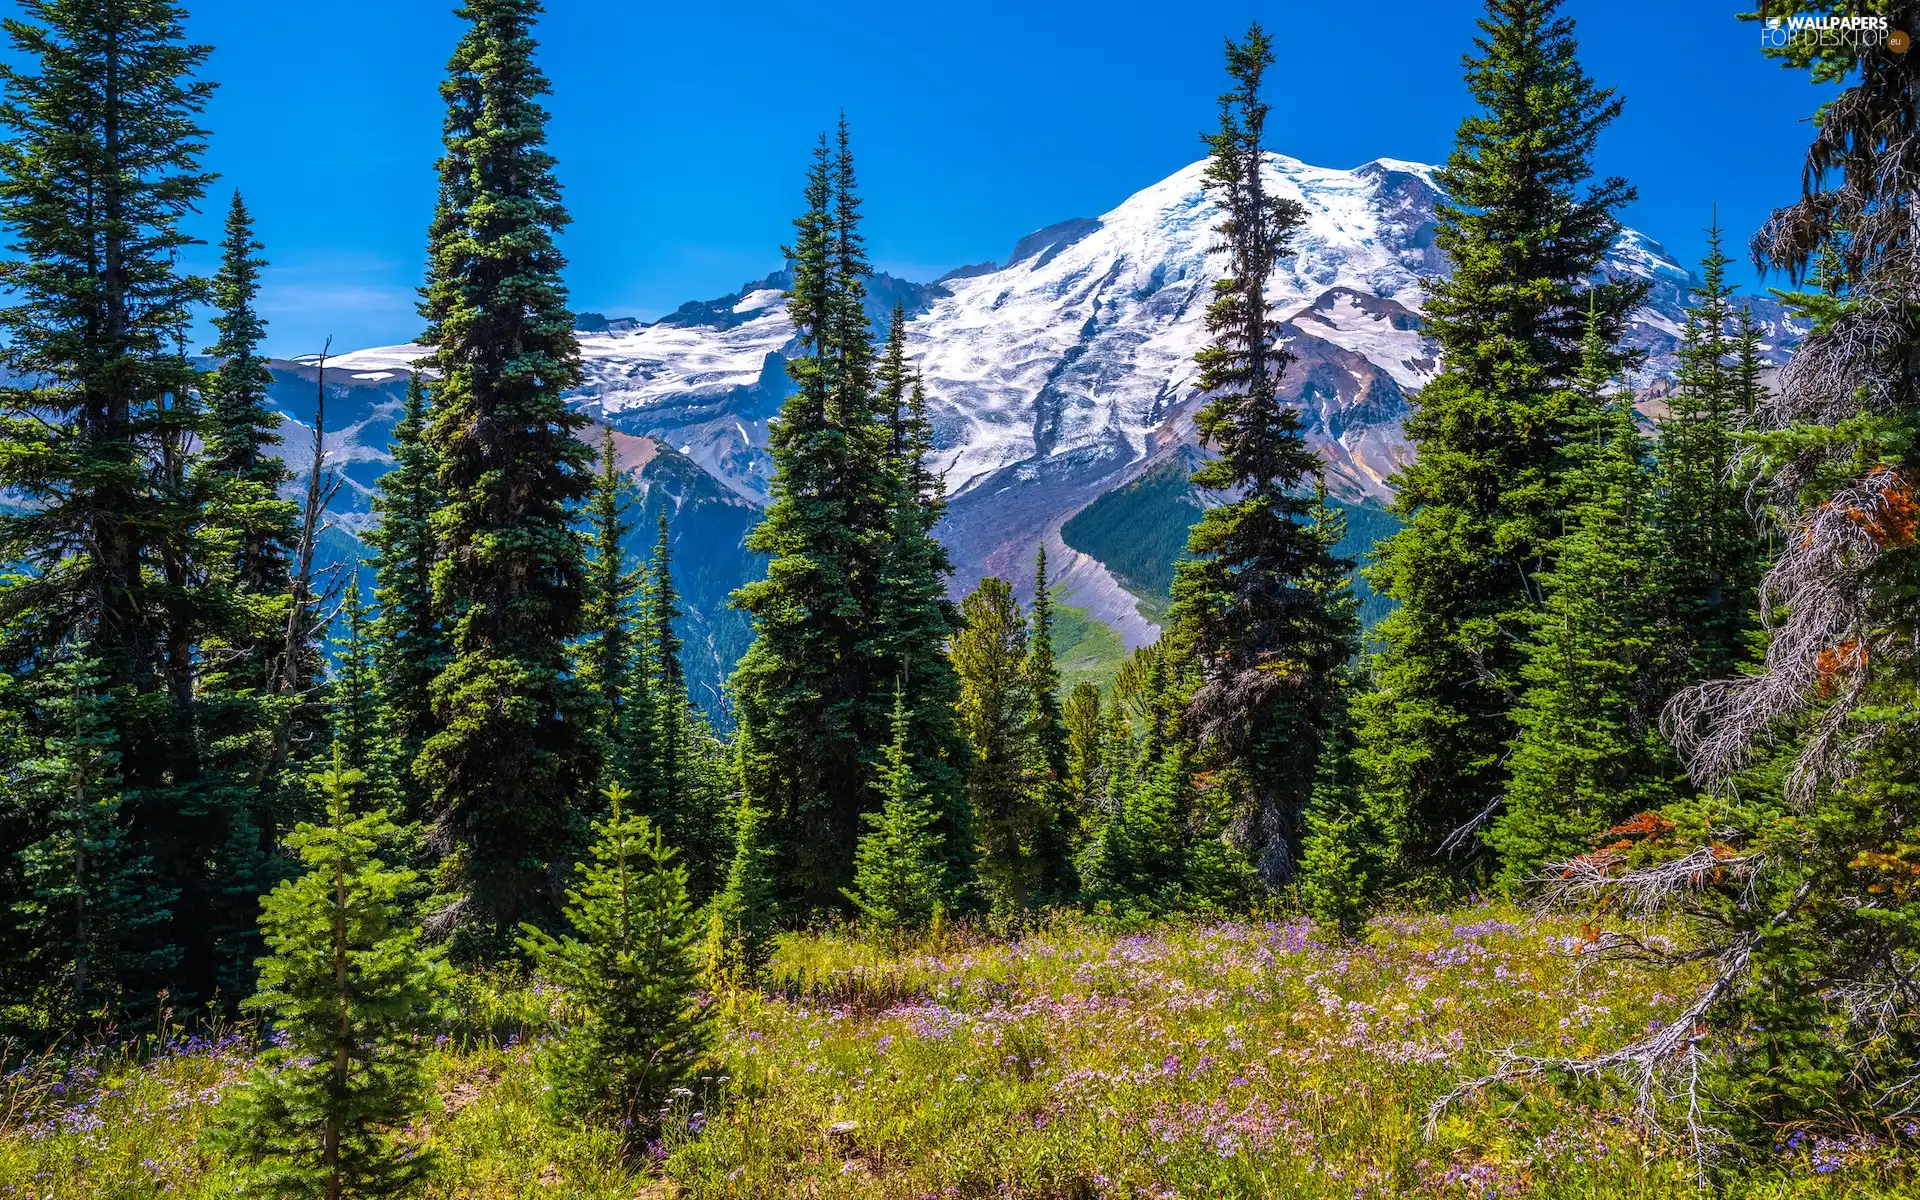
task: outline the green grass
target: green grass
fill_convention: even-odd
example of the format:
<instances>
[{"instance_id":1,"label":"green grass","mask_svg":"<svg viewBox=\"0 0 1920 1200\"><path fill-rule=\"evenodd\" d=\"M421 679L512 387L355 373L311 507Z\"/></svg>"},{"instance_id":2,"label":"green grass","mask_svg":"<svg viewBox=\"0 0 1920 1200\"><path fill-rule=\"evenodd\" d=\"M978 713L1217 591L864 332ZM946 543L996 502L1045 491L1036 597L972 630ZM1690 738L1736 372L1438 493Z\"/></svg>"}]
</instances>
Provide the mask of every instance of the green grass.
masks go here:
<instances>
[{"instance_id":1,"label":"green grass","mask_svg":"<svg viewBox=\"0 0 1920 1200\"><path fill-rule=\"evenodd\" d=\"M1054 610L1053 642L1063 694L1084 681L1105 689L1131 655L1120 636L1112 627L1091 617L1086 610L1056 603Z\"/></svg>"},{"instance_id":2,"label":"green grass","mask_svg":"<svg viewBox=\"0 0 1920 1200\"><path fill-rule=\"evenodd\" d=\"M776 956L774 985L725 1003L715 1092L688 1100L655 1156L624 1164L610 1135L549 1118L519 1025L537 1037L541 1000L522 989L467 988L496 1036L434 1050L437 1106L414 1133L439 1153L429 1197L1032 1198L1499 1196L1590 1198L1695 1195L1684 1155L1634 1118L1628 1097L1594 1088L1571 1096L1543 1086L1503 1091L1455 1110L1429 1141L1420 1127L1428 1103L1505 1047L1578 1054L1616 1045L1674 1012L1689 981L1574 956L1580 938L1570 924L1496 908L1375 920L1363 942L1338 942L1300 920L1174 923L1133 934L1067 918L1010 941L952 932L899 957L843 934L786 938ZM30 1067L0 1081L0 1197L212 1197L228 1194L230 1177L197 1138L251 1057L246 1038L235 1035L146 1055L100 1052L64 1068ZM1755 1197L1912 1196L1920 1182L1900 1145L1864 1136L1756 1158L1727 1193Z\"/></svg>"}]
</instances>

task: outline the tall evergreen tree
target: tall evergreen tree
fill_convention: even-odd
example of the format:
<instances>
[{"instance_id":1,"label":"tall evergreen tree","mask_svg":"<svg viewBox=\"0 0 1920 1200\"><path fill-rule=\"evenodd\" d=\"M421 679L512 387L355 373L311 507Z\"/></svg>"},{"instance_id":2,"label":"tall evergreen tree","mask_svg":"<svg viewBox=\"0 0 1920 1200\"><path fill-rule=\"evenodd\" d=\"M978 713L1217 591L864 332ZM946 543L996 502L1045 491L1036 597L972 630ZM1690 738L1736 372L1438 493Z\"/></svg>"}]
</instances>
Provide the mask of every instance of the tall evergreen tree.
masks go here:
<instances>
[{"instance_id":1,"label":"tall evergreen tree","mask_svg":"<svg viewBox=\"0 0 1920 1200\"><path fill-rule=\"evenodd\" d=\"M627 516L633 505L630 480L620 464L611 428L603 430L599 461L587 507L589 556L586 575L586 599L581 620L583 636L576 650L575 675L594 706L594 724L600 743L602 789L616 783L649 796L656 790L656 732L655 701L644 656L649 620L642 611L642 595L647 586L647 572L627 565L626 543L634 528Z\"/></svg>"},{"instance_id":2,"label":"tall evergreen tree","mask_svg":"<svg viewBox=\"0 0 1920 1200\"><path fill-rule=\"evenodd\" d=\"M179 271L179 253L193 241L180 225L206 189L199 118L213 85L191 79L210 49L185 42L180 9L158 0L25 0L7 29L15 54L0 69L0 218L17 256L0 265L8 303L0 309L0 359L13 383L0 399L0 491L25 503L0 517L0 558L10 572L0 587L0 656L9 674L27 676L83 653L95 665L86 673L116 732L127 853L152 862L156 875L142 963L171 968L118 980L136 995L171 987L177 999L204 998L215 986L215 953L208 925L223 834L221 817L191 797L200 770L192 714L195 620L189 579L195 506L185 488L191 437L201 428L195 375L182 350L204 283Z\"/></svg>"},{"instance_id":3,"label":"tall evergreen tree","mask_svg":"<svg viewBox=\"0 0 1920 1200\"><path fill-rule=\"evenodd\" d=\"M924 385L910 369L905 356L906 326L904 310L896 305L886 348L877 369L881 412L888 424L892 514L876 632L880 667L908 693L909 748L947 858L946 870L951 891L963 891L971 877L973 842L964 786L968 748L954 717L960 689L946 647L961 625L957 607L946 595L951 568L946 549L932 532L945 510L944 481L927 466L933 450Z\"/></svg>"},{"instance_id":4,"label":"tall evergreen tree","mask_svg":"<svg viewBox=\"0 0 1920 1200\"><path fill-rule=\"evenodd\" d=\"M1589 308L1607 345L1615 345L1622 320L1645 292L1641 282L1589 283L1619 227L1616 212L1635 192L1620 178L1591 181L1595 140L1621 108L1610 91L1596 87L1579 65L1572 20L1559 14L1560 0L1489 0L1466 80L1479 109L1461 124L1455 149L1435 181L1446 191L1434 240L1453 266L1452 275L1431 280L1424 318L1443 355L1441 371L1418 395L1404 429L1418 456L1401 474L1394 509L1408 524L1377 549L1369 580L1399 605L1380 625L1379 686L1361 712L1361 752L1373 789L1390 811L1405 867L1446 867L1475 845L1474 831L1496 811L1507 784L1505 746L1512 740L1524 638L1567 493L1565 441L1584 419L1567 411Z\"/></svg>"},{"instance_id":5,"label":"tall evergreen tree","mask_svg":"<svg viewBox=\"0 0 1920 1200\"><path fill-rule=\"evenodd\" d=\"M1053 645L1053 602L1044 546L1036 552L1035 591L1030 613L1026 673L1030 701L1027 768L1035 826L1035 865L1042 895L1068 901L1078 890L1072 859L1080 836L1078 816L1069 785L1068 738L1061 707L1061 680Z\"/></svg>"},{"instance_id":6,"label":"tall evergreen tree","mask_svg":"<svg viewBox=\"0 0 1920 1200\"><path fill-rule=\"evenodd\" d=\"M1656 725L1666 693L1658 666L1664 640L1657 603L1661 546L1654 529L1652 489L1644 444L1630 395L1606 396L1615 360L1596 323L1587 336L1577 409L1607 413L1574 481L1578 492L1551 570L1540 575L1545 597L1526 648L1525 695L1515 717L1518 727L1504 808L1486 837L1500 861L1500 878L1515 891L1532 881L1543 865L1590 851L1596 837L1616 822L1669 801L1677 769Z\"/></svg>"},{"instance_id":7,"label":"tall evergreen tree","mask_svg":"<svg viewBox=\"0 0 1920 1200\"><path fill-rule=\"evenodd\" d=\"M1733 475L1737 431L1752 400L1744 393L1757 385L1752 361L1742 362L1743 335L1738 326L1717 223L1708 230L1709 245L1679 350L1679 366L1667 418L1660 423L1657 443L1659 524L1665 546L1657 561L1663 599L1672 627L1674 663L1669 685L1730 676L1746 656L1748 636L1753 628L1762 558L1756 530L1745 509L1743 490Z\"/></svg>"},{"instance_id":8,"label":"tall evergreen tree","mask_svg":"<svg viewBox=\"0 0 1920 1200\"><path fill-rule=\"evenodd\" d=\"M277 1037L256 1070L224 1107L215 1142L240 1166L240 1193L247 1196L342 1198L405 1194L425 1175L433 1159L403 1135L402 1126L426 1110L425 1039L445 982L437 949L425 946L412 914L417 879L411 871L387 867L378 854L401 835L382 809L357 810L357 794L364 777L347 766L337 745L331 766L313 779L324 809L324 821L300 826L287 840L305 869L299 878L281 883L266 899L261 920L270 954L260 965L260 989L246 1005L269 1016Z\"/></svg>"},{"instance_id":9,"label":"tall evergreen tree","mask_svg":"<svg viewBox=\"0 0 1920 1200\"><path fill-rule=\"evenodd\" d=\"M734 821L734 854L724 884L710 908L705 957L708 986L717 993L753 986L760 979L769 955L771 933L780 915L775 849L768 841L768 819L754 804L750 793L741 793Z\"/></svg>"},{"instance_id":10,"label":"tall evergreen tree","mask_svg":"<svg viewBox=\"0 0 1920 1200\"><path fill-rule=\"evenodd\" d=\"M430 789L415 767L422 747L436 727L432 706L432 683L450 658L446 629L435 612L431 576L437 552L431 521L439 502L437 470L428 431L430 419L428 393L418 370L410 374L401 415L394 428L391 445L393 467L381 476L371 504L376 519L366 538L376 552L373 562L376 615L369 627L375 650L381 720L387 735L393 739L401 811L410 821L426 819Z\"/></svg>"},{"instance_id":11,"label":"tall evergreen tree","mask_svg":"<svg viewBox=\"0 0 1920 1200\"><path fill-rule=\"evenodd\" d=\"M371 778L384 774L388 766L376 681L378 669L367 610L357 588L349 585L343 598L334 646L336 667L329 686L328 707L333 743L341 748L346 766Z\"/></svg>"},{"instance_id":12,"label":"tall evergreen tree","mask_svg":"<svg viewBox=\"0 0 1920 1200\"><path fill-rule=\"evenodd\" d=\"M1321 753L1313 789L1304 816L1299 882L1301 903L1317 920L1348 935L1357 934L1363 926L1369 904L1380 883L1387 854L1377 817L1361 784L1352 717L1354 680L1350 674L1341 692L1334 697L1321 744Z\"/></svg>"},{"instance_id":13,"label":"tall evergreen tree","mask_svg":"<svg viewBox=\"0 0 1920 1200\"><path fill-rule=\"evenodd\" d=\"M1246 850L1270 883L1292 877L1299 854L1300 817L1313 787L1328 699L1337 688L1337 671L1355 651L1358 625L1350 606L1315 585L1325 576L1343 577L1352 565L1332 558L1331 546L1308 521L1312 501L1302 492L1319 471L1319 456L1306 445L1299 413L1280 398L1278 385L1290 356L1280 347L1266 285L1304 214L1299 203L1272 195L1265 180L1263 78L1274 59L1270 39L1256 23L1241 42L1228 41L1225 58L1234 86L1220 101L1220 130L1207 138L1210 154L1202 182L1222 212L1215 247L1227 260L1206 315L1211 340L1197 357L1208 402L1196 416L1196 429L1218 456L1192 475L1196 486L1236 498L1207 509L1188 537L1189 560L1178 565L1174 589L1174 622L1185 648L1198 657L1202 683L1192 699L1192 714L1209 758L1226 772L1228 785L1243 797Z\"/></svg>"},{"instance_id":14,"label":"tall evergreen tree","mask_svg":"<svg viewBox=\"0 0 1920 1200\"><path fill-rule=\"evenodd\" d=\"M864 303L865 264L845 121L835 146L823 134L810 167L795 242L787 251L795 279L787 301L801 353L787 364L797 388L770 429L771 502L747 545L770 558L767 577L738 589L732 603L752 615L757 636L736 670L732 685L739 712L743 783L756 808L766 813L782 891L792 915L842 908L872 768L867 755L886 741L886 689L896 674L876 628L895 489L886 454L890 430L876 411L874 357Z\"/></svg>"},{"instance_id":15,"label":"tall evergreen tree","mask_svg":"<svg viewBox=\"0 0 1920 1200\"><path fill-rule=\"evenodd\" d=\"M285 772L289 722L295 720L302 699L281 686L289 622L294 615L293 572L299 533L297 505L279 494L293 476L273 450L281 441L278 415L267 402L272 375L260 348L266 325L255 308L264 261L248 210L237 191L229 207L220 267L213 280L215 342L206 352L219 361L202 381L204 452L192 468L191 490L201 509L196 617L201 631L194 705L203 769L193 804L221 820L224 840L208 924L216 933L220 988L231 997L247 993L258 948L258 901L287 866L276 845L299 805L301 787Z\"/></svg>"},{"instance_id":16,"label":"tall evergreen tree","mask_svg":"<svg viewBox=\"0 0 1920 1200\"><path fill-rule=\"evenodd\" d=\"M448 106L439 203L430 233L429 276L422 307L438 370L430 431L441 503L431 518L437 549L432 576L436 610L450 626L452 656L431 689L437 728L422 747L419 770L433 788L433 844L448 859L459 900L436 919L439 927L470 926L475 951L504 949L506 934L524 918L556 921L560 898L555 883L575 855L585 829L579 803L599 771L583 698L569 674L567 645L578 632L584 587L581 549L571 525L571 511L589 492L591 453L576 434L586 423L562 398L581 372L554 237L566 221L545 140L547 81L533 61L537 0L471 0L459 13L467 23L442 90Z\"/></svg>"},{"instance_id":17,"label":"tall evergreen tree","mask_svg":"<svg viewBox=\"0 0 1920 1200\"><path fill-rule=\"evenodd\" d=\"M278 494L294 476L272 450L281 443L279 417L267 401L273 375L260 348L267 326L255 307L264 263L249 211L236 190L227 216L220 268L213 279L214 327L219 336L206 352L221 361L201 384L206 403L205 451L195 467L207 486L208 522L222 533L232 584L245 608L238 648L244 652L246 684L265 690L268 658L281 648L290 594L290 568L296 536L296 505Z\"/></svg>"},{"instance_id":18,"label":"tall evergreen tree","mask_svg":"<svg viewBox=\"0 0 1920 1200\"><path fill-rule=\"evenodd\" d=\"M959 723L973 751L967 786L980 853L978 868L987 898L997 912L1016 912L1027 908L1046 881L1038 853L1048 832L1045 811L1035 795L1033 729L1028 626L1007 580L988 576L962 603L964 626L952 643L952 658L960 682Z\"/></svg>"}]
</instances>

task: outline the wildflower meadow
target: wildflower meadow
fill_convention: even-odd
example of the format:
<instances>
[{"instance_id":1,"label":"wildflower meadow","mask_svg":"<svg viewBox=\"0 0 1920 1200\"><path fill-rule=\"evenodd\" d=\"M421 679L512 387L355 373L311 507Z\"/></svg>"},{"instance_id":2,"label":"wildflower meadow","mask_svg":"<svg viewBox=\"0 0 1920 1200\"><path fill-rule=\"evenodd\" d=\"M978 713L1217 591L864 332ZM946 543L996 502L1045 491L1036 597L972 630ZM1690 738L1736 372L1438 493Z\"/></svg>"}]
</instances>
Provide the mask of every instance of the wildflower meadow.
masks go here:
<instances>
[{"instance_id":1,"label":"wildflower meadow","mask_svg":"<svg viewBox=\"0 0 1920 1200\"><path fill-rule=\"evenodd\" d=\"M779 943L767 987L714 1001L722 1030L704 1076L677 1094L663 1132L638 1155L623 1154L617 1133L552 1117L535 1064L558 1011L552 988L514 977L466 977L429 1057L436 1101L407 1134L437 1153L425 1194L434 1197L888 1197L1176 1198L1297 1196L1620 1197L1694 1195L1702 1183L1686 1144L1638 1112L1631 1091L1544 1084L1493 1089L1428 1119L1433 1102L1507 1050L1577 1056L1629 1041L1677 1010L1692 980L1581 952L1589 944L1577 923L1486 906L1445 915L1377 917L1358 940L1330 936L1305 919L1183 922L1127 932L1065 917L1008 940L949 930L897 955L848 935L789 936ZM0 1097L0 1197L40 1199L231 1195L229 1170L200 1137L259 1049L244 1024L186 1038L155 1035L73 1055L8 1061ZM1918 1189L1910 1122L1844 1136L1795 1134L1720 1163L1709 1183L1736 1196L1906 1196Z\"/></svg>"}]
</instances>

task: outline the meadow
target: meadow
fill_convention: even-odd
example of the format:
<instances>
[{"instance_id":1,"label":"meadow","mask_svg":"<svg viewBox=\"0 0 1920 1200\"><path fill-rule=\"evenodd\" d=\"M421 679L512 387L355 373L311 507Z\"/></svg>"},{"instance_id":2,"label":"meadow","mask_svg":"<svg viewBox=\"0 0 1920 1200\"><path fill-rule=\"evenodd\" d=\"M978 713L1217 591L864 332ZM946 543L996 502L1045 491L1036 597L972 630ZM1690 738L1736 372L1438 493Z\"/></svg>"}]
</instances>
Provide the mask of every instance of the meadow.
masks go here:
<instances>
[{"instance_id":1,"label":"meadow","mask_svg":"<svg viewBox=\"0 0 1920 1200\"><path fill-rule=\"evenodd\" d=\"M547 1113L536 1063L552 993L536 981L467 977L433 1055L435 1110L411 1132L437 1159L427 1196L641 1198L936 1197L1128 1198L1449 1196L1639 1197L1695 1194L1698 1178L1681 1148L1638 1119L1623 1094L1508 1088L1448 1112L1430 1139L1423 1129L1428 1104L1505 1048L1575 1054L1620 1043L1676 1010L1686 980L1584 955L1577 924L1496 907L1445 915L1380 917L1357 942L1325 937L1307 920L1188 922L1126 932L1074 917L1009 940L953 930L896 953L841 933L787 937L767 988L721 1000L724 1038L703 1088L680 1099L661 1137L624 1162L613 1132L569 1125ZM199 1137L253 1057L253 1030L245 1025L155 1034L54 1059L10 1060L0 1085L0 1196L52 1200L88 1197L211 1197L231 1194L232 1178ZM1719 1182L1728 1194L1761 1197L1911 1196L1920 1186L1909 1126L1839 1138L1791 1135Z\"/></svg>"}]
</instances>

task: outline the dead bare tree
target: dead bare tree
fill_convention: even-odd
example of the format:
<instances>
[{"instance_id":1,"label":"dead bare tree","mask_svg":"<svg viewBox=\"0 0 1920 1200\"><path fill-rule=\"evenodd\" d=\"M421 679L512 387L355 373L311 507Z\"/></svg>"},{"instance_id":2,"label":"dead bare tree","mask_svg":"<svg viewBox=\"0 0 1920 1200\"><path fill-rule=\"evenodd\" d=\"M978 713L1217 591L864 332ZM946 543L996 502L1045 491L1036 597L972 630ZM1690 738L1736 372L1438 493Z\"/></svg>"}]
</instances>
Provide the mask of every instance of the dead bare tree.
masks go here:
<instances>
[{"instance_id":1,"label":"dead bare tree","mask_svg":"<svg viewBox=\"0 0 1920 1200\"><path fill-rule=\"evenodd\" d=\"M256 784L270 777L288 763L297 734L299 714L318 682L310 649L333 621L331 606L341 585L334 571L317 590L315 560L319 538L332 526L326 515L343 482L326 469L325 414L325 372L331 341L329 336L319 354L294 360L312 362L316 369L316 389L309 469L290 581L290 598L281 646L268 666L269 689L283 700L276 723L272 754L261 764Z\"/></svg>"}]
</instances>

